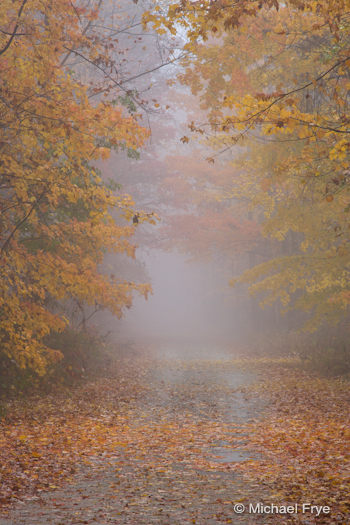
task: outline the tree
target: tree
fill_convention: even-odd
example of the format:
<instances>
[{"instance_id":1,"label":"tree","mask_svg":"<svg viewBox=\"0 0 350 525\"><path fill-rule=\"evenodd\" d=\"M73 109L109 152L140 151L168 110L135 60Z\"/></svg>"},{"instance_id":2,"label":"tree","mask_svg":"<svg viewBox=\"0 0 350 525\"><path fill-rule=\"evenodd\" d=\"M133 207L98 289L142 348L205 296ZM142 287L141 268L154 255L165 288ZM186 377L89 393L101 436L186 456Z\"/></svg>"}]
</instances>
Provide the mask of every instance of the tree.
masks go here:
<instances>
[{"instance_id":1,"label":"tree","mask_svg":"<svg viewBox=\"0 0 350 525\"><path fill-rule=\"evenodd\" d=\"M350 48L346 2L303 2L291 0L287 2L183 2L169 7L167 16L150 14L147 18L158 26L174 30L181 25L187 33L186 47L192 54L184 63L185 70L180 79L190 86L207 114L207 121L191 124L191 132L206 136L215 153L208 158L211 162L224 151L230 150L237 144L241 145L232 164L231 190L226 192L226 199L241 199L260 214L265 235L281 242L280 255L272 254L263 263L244 273L241 280L252 283L251 291L265 295L265 302L277 301L285 307L290 305L314 313L308 327L314 330L322 320L340 319L347 314L349 303L349 129L349 78Z\"/></svg>"},{"instance_id":2,"label":"tree","mask_svg":"<svg viewBox=\"0 0 350 525\"><path fill-rule=\"evenodd\" d=\"M137 122L138 115L130 115L120 102L120 92L125 93L109 73L110 82L103 97L99 96L101 79L79 64L74 71L70 62L73 57L84 57L84 62L104 75L114 67L113 56L115 43L112 33L97 35L96 22L103 7L102 0L93 5L88 1L75 4L68 0L43 2L39 0L20 1L4 0L0 7L0 113L1 117L0 138L1 164L0 193L0 289L0 329L1 351L21 368L29 367L43 375L48 364L60 358L60 353L48 347L44 341L49 333L62 330L68 321L64 314L64 303L73 298L87 304L98 304L120 316L124 307L131 304L131 297L134 290L147 296L149 285L123 281L112 275L105 275L100 272L100 265L107 251L122 252L134 257L134 248L129 240L135 227L128 223L135 214L131 197L113 192L102 180L96 162L109 156L111 149L137 150L148 136L148 131ZM111 84L118 88L117 96L111 97ZM117 210L119 219L112 218L111 210ZM140 212L140 222L148 219ZM128 99L135 100L131 92Z\"/></svg>"}]
</instances>

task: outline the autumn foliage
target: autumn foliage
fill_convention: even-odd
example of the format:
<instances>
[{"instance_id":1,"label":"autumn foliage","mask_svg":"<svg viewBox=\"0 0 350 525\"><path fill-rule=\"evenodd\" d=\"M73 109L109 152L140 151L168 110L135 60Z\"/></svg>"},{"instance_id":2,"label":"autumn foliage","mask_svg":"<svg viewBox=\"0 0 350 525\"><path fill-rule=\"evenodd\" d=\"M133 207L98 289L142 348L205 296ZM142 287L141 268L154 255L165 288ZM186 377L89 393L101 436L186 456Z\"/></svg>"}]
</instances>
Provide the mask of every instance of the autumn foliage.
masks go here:
<instances>
[{"instance_id":1,"label":"autumn foliage","mask_svg":"<svg viewBox=\"0 0 350 525\"><path fill-rule=\"evenodd\" d=\"M241 519L254 523L345 523L349 514L349 405L347 373L350 369L348 338L350 247L350 106L350 0L184 0L174 3L155 3L142 19L123 26L125 2L94 0L0 0L0 376L11 375L0 386L0 505L11 518L40 504L29 519L45 520L44 509L58 520L57 508L78 523L118 520L135 523L241 523ZM115 272L106 264L108 252L135 257L134 231L145 247L177 249L196 258L214 260L212 273L230 275L236 289L237 319L246 306L257 342L248 349L255 358L234 357L237 348L210 345L209 360L205 359L206 347L192 348L181 341L175 351L180 360L164 358L173 348L165 343L133 348L133 344L102 350L100 334L76 329L74 315L80 316L77 327L85 329L88 316L106 309L119 318L131 305L134 291L147 298L151 286L122 278L122 263ZM121 33L137 38L149 27L161 62L145 72L151 75L167 64L176 67L177 92L171 88L150 101L154 115L170 108L167 98L175 100L174 120L155 124L161 150L149 147L144 165L131 165L151 133L141 122L142 112L148 106L129 81L143 77L142 67L154 58L123 47ZM234 514L234 503L255 501L285 505L306 502L331 506L332 515L252 516ZM247 286L270 309L273 333L263 341L255 305L244 296ZM75 379L75 364L91 363L97 375L71 389L63 387L64 372L70 374L70 388ZM9 394L16 387L9 370L18 378L28 377L43 390L20 398ZM155 223L157 212L139 210L129 192L146 207L156 205L165 215L154 235L138 226L144 222ZM289 330L287 314L317 336L310 340ZM183 114L188 118L186 134L177 136ZM128 74L128 51L133 54L135 75ZM221 295L225 314L230 307L225 290ZM97 352L105 358L100 378ZM22 508L10 510L12 503L26 500ZM117 153L123 153L115 180ZM56 491L45 503L45 491ZM257 358L267 350L273 358ZM114 28L113 11L121 25ZM232 325L244 332L235 318ZM287 341L281 325L288 327Z\"/></svg>"},{"instance_id":2,"label":"autumn foliage","mask_svg":"<svg viewBox=\"0 0 350 525\"><path fill-rule=\"evenodd\" d=\"M188 54L179 77L184 84L190 87L207 118L189 124L191 135L182 138L184 144L197 138L209 148L208 162L217 164L220 173L222 163L231 166L230 185L217 178L216 192L218 200L229 205L236 199L242 202L262 226L262 232L270 244L269 255L256 259L253 267L238 277L238 281L249 283L251 292L261 297L264 304L277 303L282 310L293 307L308 313L307 329L314 330L324 321L338 321L347 317L349 302L349 96L350 43L349 39L348 2L311 2L296 1L280 2L276 1L251 2L182 2L146 15L144 20L160 31L176 32L179 27L188 35L184 46Z\"/></svg>"},{"instance_id":3,"label":"autumn foliage","mask_svg":"<svg viewBox=\"0 0 350 525\"><path fill-rule=\"evenodd\" d=\"M60 358L60 353L45 344L45 339L50 333L62 330L68 323L64 306L70 301L107 308L119 316L125 306L131 305L131 291L136 290L146 295L150 287L122 281L119 277L103 275L98 267L107 251L123 252L132 257L135 249L129 241L135 228L125 222L134 216L132 199L128 195L116 194L102 180L96 162L109 156L111 149L138 150L149 133L122 106L117 95L103 97L98 95L104 75L113 63L113 41L93 29L99 14L100 2L94 6L88 2L75 5L67 0L56 2L4 0L0 6L0 112L1 118L0 141L1 161L0 196L0 255L1 259L0 282L0 331L1 351L21 369L29 367L42 375L48 364ZM71 65L72 59L81 61L75 68Z\"/></svg>"}]
</instances>

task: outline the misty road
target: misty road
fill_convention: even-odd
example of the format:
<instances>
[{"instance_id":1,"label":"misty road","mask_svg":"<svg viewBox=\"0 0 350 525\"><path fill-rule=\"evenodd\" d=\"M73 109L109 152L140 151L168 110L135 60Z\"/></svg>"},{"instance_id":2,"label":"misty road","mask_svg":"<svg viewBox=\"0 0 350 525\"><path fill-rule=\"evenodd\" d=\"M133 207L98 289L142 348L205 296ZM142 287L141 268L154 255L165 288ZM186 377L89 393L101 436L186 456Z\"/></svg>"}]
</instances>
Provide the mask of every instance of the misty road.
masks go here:
<instances>
[{"instance_id":1,"label":"misty road","mask_svg":"<svg viewBox=\"0 0 350 525\"><path fill-rule=\"evenodd\" d=\"M97 421L104 418L111 422L117 419L124 428L120 442L115 442L114 451L108 453L103 447L83 464L68 484L64 484L61 488L44 493L30 501L20 503L6 518L0 519L0 525L36 525L103 524L165 525L235 523L258 523L249 515L234 515L233 505L252 491L257 502L257 485L250 487L234 469L234 465L252 456L244 447L244 433L240 426L259 416L260 407L258 401L248 398L243 388L255 379L253 375L239 369L232 359L223 350L216 353L211 349L169 345L143 361L129 359L135 373L128 371L130 391L138 390L141 394L132 396L113 411L106 412L102 405ZM132 383L134 380L140 382L134 390Z\"/></svg>"},{"instance_id":2,"label":"misty road","mask_svg":"<svg viewBox=\"0 0 350 525\"><path fill-rule=\"evenodd\" d=\"M0 0L0 525L350 525L350 0Z\"/></svg>"}]
</instances>

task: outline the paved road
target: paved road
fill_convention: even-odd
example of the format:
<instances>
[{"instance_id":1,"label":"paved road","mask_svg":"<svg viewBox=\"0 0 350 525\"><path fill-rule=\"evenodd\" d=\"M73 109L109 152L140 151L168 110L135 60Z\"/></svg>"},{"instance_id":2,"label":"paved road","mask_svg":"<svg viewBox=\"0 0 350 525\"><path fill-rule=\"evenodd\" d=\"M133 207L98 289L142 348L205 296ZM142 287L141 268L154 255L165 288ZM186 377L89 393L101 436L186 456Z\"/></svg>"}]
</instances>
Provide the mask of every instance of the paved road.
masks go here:
<instances>
[{"instance_id":1,"label":"paved road","mask_svg":"<svg viewBox=\"0 0 350 525\"><path fill-rule=\"evenodd\" d=\"M209 525L223 523L257 523L251 515L234 515L233 504L252 491L255 501L259 501L257 486L250 486L230 466L249 457L250 453L245 450L232 446L229 439L234 433L244 444L244 435L241 426L252 418L258 417L261 406L247 396L240 388L254 380L253 376L239 369L224 351L212 352L208 349L184 347L176 349L169 347L159 348L156 357L144 376L145 388L143 395L124 409L127 413L130 442L115 455L105 457L102 450L89 464L81 467L70 484L45 494L36 499L19 504L6 516L0 519L0 525L63 525L84 524L183 525L190 524Z\"/></svg>"}]
</instances>

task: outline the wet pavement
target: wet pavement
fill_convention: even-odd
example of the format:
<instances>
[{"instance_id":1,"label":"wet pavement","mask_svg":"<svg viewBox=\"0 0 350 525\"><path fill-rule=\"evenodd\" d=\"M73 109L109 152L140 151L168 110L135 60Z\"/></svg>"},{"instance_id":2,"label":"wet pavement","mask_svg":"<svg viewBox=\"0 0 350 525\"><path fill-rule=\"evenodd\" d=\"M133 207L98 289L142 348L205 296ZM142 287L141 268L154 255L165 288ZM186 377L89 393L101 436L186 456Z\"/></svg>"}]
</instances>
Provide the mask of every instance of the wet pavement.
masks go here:
<instances>
[{"instance_id":1,"label":"wet pavement","mask_svg":"<svg viewBox=\"0 0 350 525\"><path fill-rule=\"evenodd\" d=\"M103 450L86 464L81 466L69 484L18 504L0 520L0 525L70 525L82 523L95 525L118 524L150 525L154 524L171 525L232 523L237 524L259 523L254 516L234 513L233 505L254 493L254 501L258 501L259 484L250 484L233 468L235 464L254 458L254 452L245 449L245 432L242 425L259 417L263 408L259 401L246 394L245 387L255 380L254 375L239 368L229 354L223 350L211 352L210 348L172 347L158 348L143 377L144 393L136 400L132 400L120 409L127 428L127 444L116 448L115 454L104 456Z\"/></svg>"}]
</instances>

